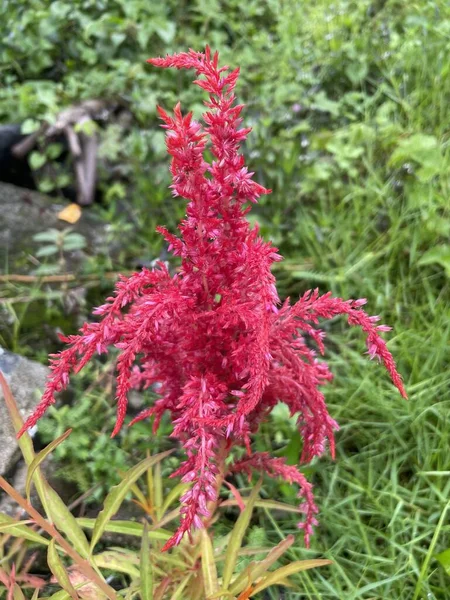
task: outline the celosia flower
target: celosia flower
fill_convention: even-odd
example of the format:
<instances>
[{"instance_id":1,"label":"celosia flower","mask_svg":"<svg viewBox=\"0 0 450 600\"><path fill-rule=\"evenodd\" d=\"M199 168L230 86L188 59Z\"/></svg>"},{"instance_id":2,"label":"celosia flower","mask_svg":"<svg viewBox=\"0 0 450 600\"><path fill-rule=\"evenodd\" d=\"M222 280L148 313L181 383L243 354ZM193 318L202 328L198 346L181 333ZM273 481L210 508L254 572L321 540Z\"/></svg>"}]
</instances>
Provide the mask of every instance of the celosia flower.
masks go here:
<instances>
[{"instance_id":1,"label":"celosia flower","mask_svg":"<svg viewBox=\"0 0 450 600\"><path fill-rule=\"evenodd\" d=\"M254 181L239 150L250 129L241 127L242 105L236 104L234 90L240 71L218 66L218 54L190 52L149 60L154 66L193 69L197 75L195 83L209 94L202 125L189 114L183 115L179 103L171 116L158 107L167 135L167 149L172 158L172 193L187 200L185 219L180 223L178 236L159 228L173 255L181 258L181 265L172 277L162 262L153 270L146 269L118 282L113 296L93 312L101 320L84 325L79 334L62 338L69 346L51 359L51 374L41 402L20 433L33 426L55 400L55 394L67 386L70 372L79 372L95 353L102 354L112 347L119 349L117 364L117 421L112 436L120 430L126 413L129 388L155 388L160 397L132 422L151 417L157 430L163 412L170 411L174 428L172 436L182 443L187 458L173 475L193 484L183 497L180 528L165 548L175 545L193 527L201 527L212 502L216 501L224 463L223 456L234 445L245 445L249 456L229 467L230 472L260 470L299 485L305 519L301 525L307 545L317 519L311 485L296 468L263 454L251 454L251 436L278 401L286 403L292 415L298 415L298 424L303 440L303 462L323 453L328 442L334 457L334 431L338 426L328 413L321 386L333 378L325 362L319 360L304 338L311 337L322 354L324 333L315 327L321 319L329 319L344 313L350 325L360 326L365 333L369 355L381 359L401 394L407 397L392 357L379 333L388 329L360 309L366 300L346 301L317 291L307 292L292 307L287 299L281 306L270 265L282 259L270 242L265 242L245 218L252 204L269 191ZM206 160L206 148L212 155L211 163Z\"/></svg>"}]
</instances>

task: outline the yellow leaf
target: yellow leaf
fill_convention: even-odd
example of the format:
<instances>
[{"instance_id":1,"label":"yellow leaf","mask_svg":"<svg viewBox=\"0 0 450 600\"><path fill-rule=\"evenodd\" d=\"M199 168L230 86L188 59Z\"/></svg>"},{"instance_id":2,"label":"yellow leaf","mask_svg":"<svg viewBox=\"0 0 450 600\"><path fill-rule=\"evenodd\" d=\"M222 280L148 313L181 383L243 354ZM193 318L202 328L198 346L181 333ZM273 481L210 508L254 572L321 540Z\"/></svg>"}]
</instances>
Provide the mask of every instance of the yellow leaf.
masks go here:
<instances>
[{"instance_id":1,"label":"yellow leaf","mask_svg":"<svg viewBox=\"0 0 450 600\"><path fill-rule=\"evenodd\" d=\"M79 205L74 203L72 203L67 206L61 211L57 215L58 219L65 221L71 224L76 223L80 218L82 213L81 209Z\"/></svg>"}]
</instances>

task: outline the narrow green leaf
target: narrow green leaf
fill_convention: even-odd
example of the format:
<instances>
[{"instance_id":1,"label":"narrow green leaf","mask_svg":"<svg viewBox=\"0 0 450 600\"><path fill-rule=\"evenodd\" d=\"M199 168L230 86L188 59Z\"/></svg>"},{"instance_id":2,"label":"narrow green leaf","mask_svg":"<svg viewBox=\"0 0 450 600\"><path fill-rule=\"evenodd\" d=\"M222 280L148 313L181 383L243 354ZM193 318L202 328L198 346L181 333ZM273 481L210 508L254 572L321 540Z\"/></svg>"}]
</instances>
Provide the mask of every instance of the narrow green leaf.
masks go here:
<instances>
[{"instance_id":1,"label":"narrow green leaf","mask_svg":"<svg viewBox=\"0 0 450 600\"><path fill-rule=\"evenodd\" d=\"M288 549L294 543L295 539L294 535L289 535L286 539L281 541L278 545L271 549L263 560L251 562L246 569L239 574L232 583L229 589L233 596L237 595L245 589L249 584L253 584L258 578L265 575L268 570Z\"/></svg>"},{"instance_id":2,"label":"narrow green leaf","mask_svg":"<svg viewBox=\"0 0 450 600\"><path fill-rule=\"evenodd\" d=\"M153 596L153 573L150 552L150 543L148 526L145 522L142 540L140 562L140 592L141 600L152 600Z\"/></svg>"},{"instance_id":3,"label":"narrow green leaf","mask_svg":"<svg viewBox=\"0 0 450 600\"><path fill-rule=\"evenodd\" d=\"M153 479L154 491L154 507L157 520L161 519L163 513L161 509L163 502L163 484L162 480L161 467L160 462L155 466Z\"/></svg>"},{"instance_id":4,"label":"narrow green leaf","mask_svg":"<svg viewBox=\"0 0 450 600\"><path fill-rule=\"evenodd\" d=\"M284 503L278 501L262 499L257 499L254 506L258 508L265 508L269 510L278 510L287 512L298 513L302 513L301 509L297 506ZM220 507L238 506L237 499L231 498L220 503ZM248 502L249 497L242 497L242 500L246 506Z\"/></svg>"},{"instance_id":5,"label":"narrow green leaf","mask_svg":"<svg viewBox=\"0 0 450 600\"><path fill-rule=\"evenodd\" d=\"M141 575L138 568L139 560L136 554L131 551L121 550L109 550L93 556L93 560L98 567L102 568L127 574L128 575L133 578L137 578Z\"/></svg>"},{"instance_id":6,"label":"narrow green leaf","mask_svg":"<svg viewBox=\"0 0 450 600\"><path fill-rule=\"evenodd\" d=\"M193 574L189 574L188 576L184 578L175 590L173 594L170 599L171 600L179 600L183 598L183 593L185 588L189 582Z\"/></svg>"},{"instance_id":7,"label":"narrow green leaf","mask_svg":"<svg viewBox=\"0 0 450 600\"><path fill-rule=\"evenodd\" d=\"M78 524L76 519L72 514L55 490L45 481L44 486L48 507L52 521L60 532L64 533L75 549L82 557L86 558L89 554L89 544L83 531Z\"/></svg>"},{"instance_id":8,"label":"narrow green leaf","mask_svg":"<svg viewBox=\"0 0 450 600\"><path fill-rule=\"evenodd\" d=\"M136 465L125 474L120 484L112 488L105 500L103 509L99 514L94 525L90 547L91 552L101 537L107 524L116 513L120 507L132 484L149 468L155 464L159 463L162 459L168 456L172 451L170 450L154 456L148 457Z\"/></svg>"},{"instance_id":9,"label":"narrow green leaf","mask_svg":"<svg viewBox=\"0 0 450 600\"><path fill-rule=\"evenodd\" d=\"M48 549L47 560L49 568L60 585L70 596L74 600L79 600L79 597L75 589L72 584L61 560L56 549L56 544L54 540L51 540Z\"/></svg>"},{"instance_id":10,"label":"narrow green leaf","mask_svg":"<svg viewBox=\"0 0 450 600\"><path fill-rule=\"evenodd\" d=\"M29 501L30 499L31 483L34 474L36 470L46 457L59 445L69 436L73 429L70 429L53 441L47 446L37 454L31 463L28 468L25 488L26 492L26 496Z\"/></svg>"},{"instance_id":11,"label":"narrow green leaf","mask_svg":"<svg viewBox=\"0 0 450 600\"><path fill-rule=\"evenodd\" d=\"M33 523L33 521L29 520L24 520L22 521L17 521L10 523L0 523L0 532L8 532L15 527L20 526L27 525L31 523Z\"/></svg>"},{"instance_id":12,"label":"narrow green leaf","mask_svg":"<svg viewBox=\"0 0 450 600\"><path fill-rule=\"evenodd\" d=\"M49 545L49 541L41 535L37 533L23 524L25 522L16 521L11 517L5 514L0 513L0 525L6 525L11 528L7 531L12 535L17 538L22 538L35 543L48 546Z\"/></svg>"},{"instance_id":13,"label":"narrow green leaf","mask_svg":"<svg viewBox=\"0 0 450 600\"><path fill-rule=\"evenodd\" d=\"M143 534L144 528L143 524L137 522L118 520L112 520L106 524L104 531L114 533L129 535L141 538ZM172 536L171 532L161 529L150 530L148 534L150 539L166 541ZM76 518L77 522L82 528L89 529L93 529L96 521L95 519L81 518Z\"/></svg>"},{"instance_id":14,"label":"narrow green leaf","mask_svg":"<svg viewBox=\"0 0 450 600\"><path fill-rule=\"evenodd\" d=\"M13 599L11 600L26 600L26 599L18 584L14 584L13 593Z\"/></svg>"},{"instance_id":15,"label":"narrow green leaf","mask_svg":"<svg viewBox=\"0 0 450 600\"><path fill-rule=\"evenodd\" d=\"M296 573L326 565L332 564L332 561L325 559L310 559L312 560L295 561L283 567L282 567L271 573L259 584L253 590L252 595L256 594L272 585L281 584L288 577Z\"/></svg>"},{"instance_id":16,"label":"narrow green leaf","mask_svg":"<svg viewBox=\"0 0 450 600\"><path fill-rule=\"evenodd\" d=\"M436 555L436 557L435 557L444 569L447 574L450 575L450 549L448 549Z\"/></svg>"},{"instance_id":17,"label":"narrow green leaf","mask_svg":"<svg viewBox=\"0 0 450 600\"><path fill-rule=\"evenodd\" d=\"M201 559L205 598L208 598L219 590L217 571L211 539L208 533L205 529L201 529Z\"/></svg>"},{"instance_id":18,"label":"narrow green leaf","mask_svg":"<svg viewBox=\"0 0 450 600\"><path fill-rule=\"evenodd\" d=\"M228 589L234 572L239 551L241 547L244 536L249 524L255 503L262 484L261 479L254 488L247 501L245 508L240 514L232 531L227 549L227 554L224 566L223 575L223 588Z\"/></svg>"},{"instance_id":19,"label":"narrow green leaf","mask_svg":"<svg viewBox=\"0 0 450 600\"><path fill-rule=\"evenodd\" d=\"M163 516L172 503L186 491L191 485L184 483L179 483L169 492L164 501L161 508L161 513Z\"/></svg>"}]
</instances>

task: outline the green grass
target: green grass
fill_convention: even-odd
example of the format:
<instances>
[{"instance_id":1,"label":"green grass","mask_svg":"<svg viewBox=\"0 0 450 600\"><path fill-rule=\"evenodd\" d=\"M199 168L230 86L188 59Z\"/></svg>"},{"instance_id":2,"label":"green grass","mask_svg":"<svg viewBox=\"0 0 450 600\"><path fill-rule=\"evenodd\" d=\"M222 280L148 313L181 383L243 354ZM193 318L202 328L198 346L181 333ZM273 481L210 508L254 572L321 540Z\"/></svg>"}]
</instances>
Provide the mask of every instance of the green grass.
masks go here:
<instances>
[{"instance_id":1,"label":"green grass","mask_svg":"<svg viewBox=\"0 0 450 600\"><path fill-rule=\"evenodd\" d=\"M300 537L288 556L292 561L321 555L334 561L332 566L307 572L292 579L296 587L284 593L271 591L271 599L450 600L450 578L434 557L450 546L450 380L449 357L450 321L450 251L449 70L450 6L447 0L340 0L247 2L193 2L190 10L171 0L164 4L165 18L177 27L173 42L153 41L151 55L213 43L230 65L241 64L243 77L236 93L248 103L244 117L254 128L245 151L259 181L274 190L255 211L264 236L273 239L287 260L277 268L280 294L294 297L313 286L346 298L367 297L369 314L378 314L395 329L385 337L404 377L409 401L401 399L381 366L367 360L362 336L339 319L326 327L330 344L326 357L336 377L325 391L331 414L340 424L335 462L326 456L303 469L315 486L320 522L309 551L304 548ZM16 73L16 63L29 70L30 66L12 47L3 59L12 84L1 93L3 119L26 118L38 99L42 115L65 96L75 102L78 84L85 98L102 88L127 101L135 117L131 133L122 133L115 144L128 150L117 158L131 172L126 187L130 218L115 205L114 196L124 193L103 180L107 201L101 210L114 232L132 231L131 247L122 249L119 263L128 267L143 257L153 259L159 248L151 232L163 217L171 221L172 203L164 178L169 163L151 120L157 100L168 106L181 95L184 107L200 101L183 78L142 70L143 50L136 50L127 20L116 15L115 29L127 31L126 41L114 49L98 40L75 36L51 12L41 12L40 21L63 39L70 33L71 52L77 57L77 70L69 62L60 83L47 82L55 97L41 94L34 72ZM294 434L289 423L269 422L255 440L260 447L282 453ZM272 544L297 530L293 518L260 513L258 525ZM11 307L18 316L5 339L22 350L33 336L20 327L20 307ZM263 492L271 497L295 503L295 489L267 481ZM36 19L28 20L24 49L33 53L42 36L33 30ZM62 45L56 36L39 55L50 64ZM90 462L89 479L105 472L105 459ZM95 54L97 63L83 62L86 51ZM117 0L115 10L122 15L120 6L130 0ZM302 104L302 112L293 113L293 103ZM98 19L93 10L85 18ZM111 63L110 53L122 62Z\"/></svg>"}]
</instances>

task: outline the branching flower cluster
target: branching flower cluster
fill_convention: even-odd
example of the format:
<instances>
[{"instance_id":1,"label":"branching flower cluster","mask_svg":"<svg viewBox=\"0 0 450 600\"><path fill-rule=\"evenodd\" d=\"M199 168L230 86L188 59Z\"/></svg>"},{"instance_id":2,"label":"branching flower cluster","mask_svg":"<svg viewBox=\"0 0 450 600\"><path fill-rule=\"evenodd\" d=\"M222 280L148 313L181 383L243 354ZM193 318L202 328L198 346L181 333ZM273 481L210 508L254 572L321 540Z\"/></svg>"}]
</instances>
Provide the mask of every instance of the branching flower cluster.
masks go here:
<instances>
[{"instance_id":1,"label":"branching flower cluster","mask_svg":"<svg viewBox=\"0 0 450 600\"><path fill-rule=\"evenodd\" d=\"M218 482L224 474L222 455L238 444L247 448L247 456L228 467L228 473L259 471L298 484L305 518L301 524L307 545L317 518L312 487L298 469L264 453L251 453L251 436L278 402L286 403L292 415L298 415L298 424L303 440L302 460L306 462L323 453L328 443L334 456L334 431L338 426L328 413L321 387L333 378L326 363L318 360L306 339L310 337L323 354L325 333L316 327L320 320L346 314L349 324L361 327L366 336L369 355L383 362L399 392L407 397L392 357L379 333L389 329L361 310L365 300L347 301L314 291L307 292L293 305L280 303L270 266L282 258L274 247L259 236L257 227L251 227L245 216L261 195L271 192L255 182L239 149L251 129L241 127L243 105L236 104L234 91L240 71L218 66L218 53L191 51L148 61L154 66L193 69L197 76L195 83L209 94L202 124L194 120L191 113L183 115L178 103L172 116L158 108L167 136L167 150L172 157L173 195L187 200L186 214L177 236L159 227L173 255L182 261L173 277L162 263L152 270L145 269L117 283L114 295L93 312L100 320L83 325L80 334L62 338L69 346L51 359L51 374L41 402L22 430L32 427L55 400L55 395L68 385L70 372L78 373L94 355L106 353L111 346L120 350L117 362L117 422L112 435L118 434L126 415L128 391L132 388L153 388L160 397L132 421L152 418L155 431L165 410L172 414L173 436L184 446L185 460L173 475L193 484L183 496L180 527L165 549L179 543L185 533L203 525L218 494Z\"/></svg>"}]
</instances>

